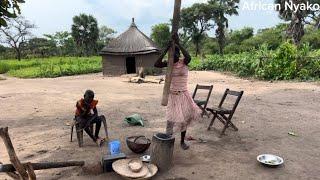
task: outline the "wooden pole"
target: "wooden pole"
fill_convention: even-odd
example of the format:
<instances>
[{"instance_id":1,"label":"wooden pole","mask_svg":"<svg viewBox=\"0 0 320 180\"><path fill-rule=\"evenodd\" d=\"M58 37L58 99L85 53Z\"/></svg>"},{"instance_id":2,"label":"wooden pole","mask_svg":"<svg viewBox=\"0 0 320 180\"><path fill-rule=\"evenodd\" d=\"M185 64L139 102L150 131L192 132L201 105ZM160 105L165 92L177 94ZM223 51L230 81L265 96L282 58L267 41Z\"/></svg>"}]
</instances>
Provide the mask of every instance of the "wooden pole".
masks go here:
<instances>
[{"instance_id":1,"label":"wooden pole","mask_svg":"<svg viewBox=\"0 0 320 180\"><path fill-rule=\"evenodd\" d=\"M75 166L82 166L86 163L83 161L70 161L68 162L54 162L36 163L29 163L23 164L24 167L32 165L33 170L41 170L46 169L59 168ZM16 171L15 167L11 164L4 164L0 166L0 173L3 172L12 172Z\"/></svg>"},{"instance_id":2,"label":"wooden pole","mask_svg":"<svg viewBox=\"0 0 320 180\"><path fill-rule=\"evenodd\" d=\"M169 56L168 61L168 65L163 92L162 100L161 104L164 106L166 106L168 102L168 98L170 91L171 80L172 80L171 76L174 62L174 59L175 43L173 39L172 43L168 56ZM175 0L174 10L173 17L172 26L172 30L171 34L173 37L173 35L178 33L180 18L181 0Z\"/></svg>"},{"instance_id":3,"label":"wooden pole","mask_svg":"<svg viewBox=\"0 0 320 180\"><path fill-rule=\"evenodd\" d=\"M20 175L20 179L27 180L29 179L28 173L27 173L25 168L21 163L18 158L15 152L12 142L8 133L8 127L4 127L6 128L0 128L0 137L2 138L8 153L10 160L10 161L13 165L13 166L19 174Z\"/></svg>"}]
</instances>

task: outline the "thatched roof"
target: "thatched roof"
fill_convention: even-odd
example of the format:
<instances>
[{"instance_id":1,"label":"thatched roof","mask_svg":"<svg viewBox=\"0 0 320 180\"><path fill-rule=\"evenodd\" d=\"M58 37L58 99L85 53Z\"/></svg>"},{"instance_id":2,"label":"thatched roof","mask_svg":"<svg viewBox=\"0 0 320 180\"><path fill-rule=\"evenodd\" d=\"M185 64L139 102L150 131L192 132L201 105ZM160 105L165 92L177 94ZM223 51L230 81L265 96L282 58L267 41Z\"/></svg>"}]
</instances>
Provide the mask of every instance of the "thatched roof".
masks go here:
<instances>
[{"instance_id":1,"label":"thatched roof","mask_svg":"<svg viewBox=\"0 0 320 180\"><path fill-rule=\"evenodd\" d=\"M111 55L135 55L142 54L157 53L160 51L153 41L137 28L133 17L132 22L132 23L128 30L123 33L116 38L110 41L108 45L101 50L100 54L102 55L106 54Z\"/></svg>"}]
</instances>

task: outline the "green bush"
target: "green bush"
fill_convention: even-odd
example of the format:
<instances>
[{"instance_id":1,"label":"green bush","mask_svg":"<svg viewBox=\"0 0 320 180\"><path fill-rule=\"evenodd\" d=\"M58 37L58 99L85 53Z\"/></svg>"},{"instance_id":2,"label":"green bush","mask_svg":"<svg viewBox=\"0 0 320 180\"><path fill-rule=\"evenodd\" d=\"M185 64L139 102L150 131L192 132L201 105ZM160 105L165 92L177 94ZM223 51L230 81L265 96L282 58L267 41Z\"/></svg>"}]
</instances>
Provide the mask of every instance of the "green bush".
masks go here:
<instances>
[{"instance_id":1,"label":"green bush","mask_svg":"<svg viewBox=\"0 0 320 180\"><path fill-rule=\"evenodd\" d=\"M9 67L7 64L0 61L0 74L2 74L8 72L10 68Z\"/></svg>"},{"instance_id":2,"label":"green bush","mask_svg":"<svg viewBox=\"0 0 320 180\"><path fill-rule=\"evenodd\" d=\"M293 79L296 77L297 73L297 62L298 52L297 47L287 42L280 45L280 46L277 50L273 58L269 61L267 63L263 68L264 72L264 74L260 74L262 78L267 79L282 80L286 80Z\"/></svg>"},{"instance_id":3,"label":"green bush","mask_svg":"<svg viewBox=\"0 0 320 180\"><path fill-rule=\"evenodd\" d=\"M197 58L193 60L192 61L189 66L191 70L212 70L223 71L227 71L235 73L240 76L249 76L255 73L255 69L258 64L258 60L256 58L255 54L249 53L240 53L240 54L220 56L221 55L214 55L208 56L206 60L201 61Z\"/></svg>"},{"instance_id":4,"label":"green bush","mask_svg":"<svg viewBox=\"0 0 320 180\"><path fill-rule=\"evenodd\" d=\"M189 66L191 70L207 70L226 71L231 72L242 77L246 77L250 76L266 80L289 80L293 79L308 80L313 80L320 79L320 60L319 51L310 52L310 46L306 44L299 49L294 45L285 41L276 51L268 50L268 45L266 44L261 45L257 51L247 52L236 54L228 54L223 56L217 55L209 55L205 60L201 60L198 58L193 58Z\"/></svg>"}]
</instances>

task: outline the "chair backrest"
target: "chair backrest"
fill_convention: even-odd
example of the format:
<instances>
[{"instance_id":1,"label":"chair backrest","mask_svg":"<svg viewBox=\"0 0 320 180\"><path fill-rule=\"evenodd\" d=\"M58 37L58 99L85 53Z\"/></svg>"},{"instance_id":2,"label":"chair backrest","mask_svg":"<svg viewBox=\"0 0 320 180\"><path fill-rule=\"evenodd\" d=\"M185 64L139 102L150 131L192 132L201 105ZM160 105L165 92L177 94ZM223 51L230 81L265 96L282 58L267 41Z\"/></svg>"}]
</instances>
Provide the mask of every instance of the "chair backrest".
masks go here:
<instances>
[{"instance_id":1,"label":"chair backrest","mask_svg":"<svg viewBox=\"0 0 320 180\"><path fill-rule=\"evenodd\" d=\"M195 99L195 97L197 93L197 92L199 89L204 90L208 90L208 94L207 94L205 107L209 100L213 89L213 85L209 86L205 85L201 85L197 84L193 94L192 98Z\"/></svg>"},{"instance_id":2,"label":"chair backrest","mask_svg":"<svg viewBox=\"0 0 320 180\"><path fill-rule=\"evenodd\" d=\"M229 95L235 96L237 97L235 102L231 110L231 116L234 113L241 99L244 92L245 91L233 91L229 89L226 89L224 94L220 102L219 107L220 108L221 108L228 94Z\"/></svg>"}]
</instances>

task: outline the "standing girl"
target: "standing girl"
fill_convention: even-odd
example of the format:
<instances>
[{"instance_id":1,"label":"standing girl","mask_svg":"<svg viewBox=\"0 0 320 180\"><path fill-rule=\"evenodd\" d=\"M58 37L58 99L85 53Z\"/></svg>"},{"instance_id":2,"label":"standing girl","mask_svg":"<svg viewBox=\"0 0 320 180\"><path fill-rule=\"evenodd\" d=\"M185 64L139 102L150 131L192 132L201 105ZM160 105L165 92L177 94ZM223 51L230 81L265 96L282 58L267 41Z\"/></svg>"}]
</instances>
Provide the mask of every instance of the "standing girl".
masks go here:
<instances>
[{"instance_id":1,"label":"standing girl","mask_svg":"<svg viewBox=\"0 0 320 180\"><path fill-rule=\"evenodd\" d=\"M181 132L181 140L180 142L182 149L186 150L190 147L185 143L185 139L187 128L192 122L200 119L201 110L194 102L191 96L188 91L187 85L188 81L188 65L191 61L191 57L187 51L179 44L179 41L176 37L176 44L174 56L174 64L172 74L172 79L170 87L170 93L168 99L168 103L166 112L166 116L167 124L166 133L171 135L175 132ZM154 66L160 68L167 67L167 62L162 61L164 54L155 64ZM185 57L180 60L180 49Z\"/></svg>"}]
</instances>

